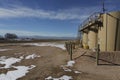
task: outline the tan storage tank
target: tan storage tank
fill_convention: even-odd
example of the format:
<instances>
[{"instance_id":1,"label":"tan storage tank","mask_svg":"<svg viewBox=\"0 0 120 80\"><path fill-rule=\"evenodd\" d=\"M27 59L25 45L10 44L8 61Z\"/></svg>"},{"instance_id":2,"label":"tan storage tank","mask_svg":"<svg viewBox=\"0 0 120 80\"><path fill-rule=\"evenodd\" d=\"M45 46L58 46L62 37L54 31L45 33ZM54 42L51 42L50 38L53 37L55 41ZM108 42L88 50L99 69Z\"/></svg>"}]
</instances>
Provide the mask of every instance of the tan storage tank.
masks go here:
<instances>
[{"instance_id":1,"label":"tan storage tank","mask_svg":"<svg viewBox=\"0 0 120 80\"><path fill-rule=\"evenodd\" d=\"M104 14L103 15L103 27L100 28L98 32L98 43L99 41L101 51L117 51L115 50L119 51L120 49L120 11L118 12L112 12Z\"/></svg>"},{"instance_id":2,"label":"tan storage tank","mask_svg":"<svg viewBox=\"0 0 120 80\"><path fill-rule=\"evenodd\" d=\"M88 47L88 33L83 32L82 39L82 44L85 49L87 45Z\"/></svg>"},{"instance_id":3,"label":"tan storage tank","mask_svg":"<svg viewBox=\"0 0 120 80\"><path fill-rule=\"evenodd\" d=\"M97 44L97 32L90 30L89 29L88 36L88 43L89 49L95 49Z\"/></svg>"}]
</instances>

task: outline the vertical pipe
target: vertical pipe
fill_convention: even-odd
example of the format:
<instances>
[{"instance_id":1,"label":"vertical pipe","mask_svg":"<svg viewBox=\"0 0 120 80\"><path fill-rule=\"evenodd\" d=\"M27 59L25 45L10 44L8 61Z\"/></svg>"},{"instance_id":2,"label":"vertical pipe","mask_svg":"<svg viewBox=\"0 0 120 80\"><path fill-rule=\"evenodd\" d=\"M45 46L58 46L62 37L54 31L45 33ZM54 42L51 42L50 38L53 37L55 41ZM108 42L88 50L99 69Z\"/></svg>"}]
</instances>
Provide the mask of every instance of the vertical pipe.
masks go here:
<instances>
[{"instance_id":1,"label":"vertical pipe","mask_svg":"<svg viewBox=\"0 0 120 80\"><path fill-rule=\"evenodd\" d=\"M119 21L120 20L116 19L116 27L115 40L114 51L118 50L117 49L117 43L118 31Z\"/></svg>"},{"instance_id":2,"label":"vertical pipe","mask_svg":"<svg viewBox=\"0 0 120 80\"><path fill-rule=\"evenodd\" d=\"M108 16L107 18L107 12L106 14L106 45L105 49L107 52L107 28L108 18L107 20Z\"/></svg>"}]
</instances>

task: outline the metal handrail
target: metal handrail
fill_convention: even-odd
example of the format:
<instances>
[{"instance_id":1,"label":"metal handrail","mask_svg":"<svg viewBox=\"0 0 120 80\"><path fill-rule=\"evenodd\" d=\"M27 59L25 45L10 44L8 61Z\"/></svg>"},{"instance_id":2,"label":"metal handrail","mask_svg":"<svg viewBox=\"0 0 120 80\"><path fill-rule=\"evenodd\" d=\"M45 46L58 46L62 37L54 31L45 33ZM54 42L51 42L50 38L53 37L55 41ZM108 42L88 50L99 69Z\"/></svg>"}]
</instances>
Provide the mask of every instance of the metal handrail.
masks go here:
<instances>
[{"instance_id":1,"label":"metal handrail","mask_svg":"<svg viewBox=\"0 0 120 80\"><path fill-rule=\"evenodd\" d=\"M100 16L98 15L102 13L99 12L96 12L94 13L87 18L87 19L82 22L82 24L80 24L80 28L78 29L82 29L87 26L90 22L97 21L98 21L98 20Z\"/></svg>"}]
</instances>

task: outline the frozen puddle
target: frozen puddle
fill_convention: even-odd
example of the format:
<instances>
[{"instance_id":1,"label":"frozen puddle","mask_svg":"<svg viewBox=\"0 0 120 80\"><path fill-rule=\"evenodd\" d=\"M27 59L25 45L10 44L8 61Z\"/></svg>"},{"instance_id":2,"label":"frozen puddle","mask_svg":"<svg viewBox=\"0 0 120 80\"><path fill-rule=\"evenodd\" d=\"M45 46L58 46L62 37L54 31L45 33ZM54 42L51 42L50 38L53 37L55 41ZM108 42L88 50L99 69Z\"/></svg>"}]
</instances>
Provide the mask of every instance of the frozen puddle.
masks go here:
<instances>
[{"instance_id":1,"label":"frozen puddle","mask_svg":"<svg viewBox=\"0 0 120 80\"><path fill-rule=\"evenodd\" d=\"M62 77L58 78L54 78L51 76L50 75L47 79L46 77L45 80L69 80L74 79L70 76L64 75Z\"/></svg>"},{"instance_id":2,"label":"frozen puddle","mask_svg":"<svg viewBox=\"0 0 120 80\"><path fill-rule=\"evenodd\" d=\"M27 43L22 45L27 45L40 46L47 46L56 47L60 48L64 50L66 49L64 45L65 44L53 43L49 43L45 42L47 43Z\"/></svg>"},{"instance_id":3,"label":"frozen puddle","mask_svg":"<svg viewBox=\"0 0 120 80\"><path fill-rule=\"evenodd\" d=\"M26 75L26 73L28 73L30 69L34 68L36 66L33 65L29 66L12 66L18 70L10 71L9 71L5 74L0 74L0 80L15 80Z\"/></svg>"},{"instance_id":4,"label":"frozen puddle","mask_svg":"<svg viewBox=\"0 0 120 80\"><path fill-rule=\"evenodd\" d=\"M13 50L11 49L0 49L1 53L3 51Z\"/></svg>"},{"instance_id":5,"label":"frozen puddle","mask_svg":"<svg viewBox=\"0 0 120 80\"><path fill-rule=\"evenodd\" d=\"M26 55L25 59L33 59L37 57L40 57L40 55L32 54L27 56Z\"/></svg>"}]
</instances>

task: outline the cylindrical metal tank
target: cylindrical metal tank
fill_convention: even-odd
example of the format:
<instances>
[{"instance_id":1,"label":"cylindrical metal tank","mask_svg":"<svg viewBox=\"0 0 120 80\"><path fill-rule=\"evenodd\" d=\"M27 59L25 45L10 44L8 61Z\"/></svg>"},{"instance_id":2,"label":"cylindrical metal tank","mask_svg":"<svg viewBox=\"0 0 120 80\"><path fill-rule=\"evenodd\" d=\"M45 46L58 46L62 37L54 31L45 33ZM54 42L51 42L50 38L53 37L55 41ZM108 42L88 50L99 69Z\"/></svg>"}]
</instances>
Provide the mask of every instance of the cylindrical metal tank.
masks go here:
<instances>
[{"instance_id":1,"label":"cylindrical metal tank","mask_svg":"<svg viewBox=\"0 0 120 80\"><path fill-rule=\"evenodd\" d=\"M85 46L88 46L88 33L83 32L82 39L82 44L85 49Z\"/></svg>"},{"instance_id":2,"label":"cylindrical metal tank","mask_svg":"<svg viewBox=\"0 0 120 80\"><path fill-rule=\"evenodd\" d=\"M99 29L98 34L98 41L100 45L100 49L103 51L117 51L115 50L119 51L120 49L120 11L116 12L112 12L103 14L103 26Z\"/></svg>"},{"instance_id":3,"label":"cylindrical metal tank","mask_svg":"<svg viewBox=\"0 0 120 80\"><path fill-rule=\"evenodd\" d=\"M90 30L89 29L88 36L88 43L89 49L95 49L97 44L97 32Z\"/></svg>"}]
</instances>

